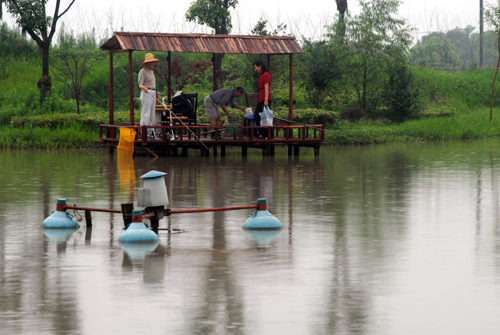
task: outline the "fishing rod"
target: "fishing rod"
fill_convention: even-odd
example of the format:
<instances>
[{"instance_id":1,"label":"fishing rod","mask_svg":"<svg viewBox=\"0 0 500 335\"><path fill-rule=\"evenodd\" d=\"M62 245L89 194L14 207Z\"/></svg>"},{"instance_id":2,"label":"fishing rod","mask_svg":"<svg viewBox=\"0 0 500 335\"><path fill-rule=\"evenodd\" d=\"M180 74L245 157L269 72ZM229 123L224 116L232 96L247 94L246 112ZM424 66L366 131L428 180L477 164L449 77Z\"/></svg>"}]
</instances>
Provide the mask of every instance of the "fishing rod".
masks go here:
<instances>
[{"instance_id":1,"label":"fishing rod","mask_svg":"<svg viewBox=\"0 0 500 335\"><path fill-rule=\"evenodd\" d=\"M325 132L331 133L337 136L340 136L354 141L360 143L362 143L362 141L343 135L321 128L308 125L285 119L274 116L272 117L275 119L277 119L283 121L292 123L310 128L318 130Z\"/></svg>"}]
</instances>

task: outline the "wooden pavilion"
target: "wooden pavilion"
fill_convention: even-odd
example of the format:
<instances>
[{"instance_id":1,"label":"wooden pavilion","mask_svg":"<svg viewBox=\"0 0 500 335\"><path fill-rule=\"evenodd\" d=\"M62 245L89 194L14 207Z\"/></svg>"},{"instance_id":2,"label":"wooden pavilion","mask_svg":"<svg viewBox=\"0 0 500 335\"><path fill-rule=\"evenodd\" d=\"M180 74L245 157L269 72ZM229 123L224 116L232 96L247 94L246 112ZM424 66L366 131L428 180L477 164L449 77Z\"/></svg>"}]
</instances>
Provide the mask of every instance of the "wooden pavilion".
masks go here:
<instances>
[{"instance_id":1,"label":"wooden pavilion","mask_svg":"<svg viewBox=\"0 0 500 335\"><path fill-rule=\"evenodd\" d=\"M171 102L171 53L206 53L215 55L220 54L245 54L266 55L268 67L271 70L271 55L289 55L289 107L288 120L293 122L293 54L304 52L294 37L260 36L187 34L116 32L113 36L101 46L102 50L110 51L109 66L110 70L109 85L109 123L100 127L100 139L109 145L111 152L117 143L116 130L118 126L114 124L113 75L113 53L127 52L129 64L129 82L130 126L136 125L134 118L134 87L132 53L136 51L155 51L168 52L167 60L169 73L167 77L168 101ZM264 148L264 153L273 154L274 144L289 145L289 154L291 154L291 147L294 146L296 155L300 146L311 146L315 147L315 153L319 152L319 145L324 142L323 131L317 131L317 128L323 129L322 125L314 126L314 138L309 137L310 127L293 126L291 122L287 125L271 127L269 131L269 137L265 140L253 138L251 127L244 127L249 135L246 140L228 139L222 142L218 135L213 141L218 143L213 144L209 137L205 142L215 147L219 144L224 155L226 145L242 146L244 156L248 146ZM170 138L164 135L160 140L148 141L146 131L142 131L136 140L137 144L144 146L161 147L162 153L179 146L183 148L183 154L187 153L187 148L200 148L199 138L203 133L203 126L190 126L190 134L184 136L182 127L176 128L165 126L159 126L153 128L165 128L163 133L179 133L174 137ZM214 68L213 79L213 90L218 90ZM223 129L211 129L217 133ZM278 136L281 129L283 133L283 137ZM294 132L292 128L299 128Z\"/></svg>"}]
</instances>

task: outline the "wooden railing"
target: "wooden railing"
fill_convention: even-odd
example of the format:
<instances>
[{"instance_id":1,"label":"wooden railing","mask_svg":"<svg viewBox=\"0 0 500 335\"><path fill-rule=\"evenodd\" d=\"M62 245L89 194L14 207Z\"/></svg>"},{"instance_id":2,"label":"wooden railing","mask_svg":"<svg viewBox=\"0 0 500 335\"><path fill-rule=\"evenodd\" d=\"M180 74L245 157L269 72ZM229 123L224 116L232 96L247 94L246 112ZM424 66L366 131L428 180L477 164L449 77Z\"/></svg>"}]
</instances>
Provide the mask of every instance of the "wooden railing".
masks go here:
<instances>
[{"instance_id":1,"label":"wooden railing","mask_svg":"<svg viewBox=\"0 0 500 335\"><path fill-rule=\"evenodd\" d=\"M271 142L294 141L324 141L324 125L278 125L267 127L245 126L238 126L232 125L228 127L236 127L232 136L221 136L226 127L214 127L207 125L187 126L177 125L175 126L134 126L137 132L136 141L147 142L170 141L180 142L190 140L198 140L196 139L219 141L267 141ZM109 141L117 141L119 132L116 128L126 127L131 128L130 126L124 125L113 125L101 124L99 130L99 136L100 140ZM158 136L154 139L148 139L148 129L152 129ZM255 136L256 129L264 130L263 133L268 135L261 138Z\"/></svg>"}]
</instances>

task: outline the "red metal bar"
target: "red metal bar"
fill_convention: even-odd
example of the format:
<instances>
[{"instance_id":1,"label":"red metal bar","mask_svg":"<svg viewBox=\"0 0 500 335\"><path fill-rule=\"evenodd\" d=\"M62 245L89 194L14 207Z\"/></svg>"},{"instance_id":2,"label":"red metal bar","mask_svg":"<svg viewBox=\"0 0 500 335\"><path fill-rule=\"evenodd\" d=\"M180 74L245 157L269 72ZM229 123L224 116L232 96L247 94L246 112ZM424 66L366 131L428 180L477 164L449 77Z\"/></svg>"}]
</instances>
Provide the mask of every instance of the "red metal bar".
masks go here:
<instances>
[{"instance_id":1,"label":"red metal bar","mask_svg":"<svg viewBox=\"0 0 500 335\"><path fill-rule=\"evenodd\" d=\"M258 205L249 205L247 206L241 206L227 207L211 208L197 209L177 210L169 210L170 214L188 213L206 212L223 211L230 210L251 209L257 209Z\"/></svg>"}]
</instances>

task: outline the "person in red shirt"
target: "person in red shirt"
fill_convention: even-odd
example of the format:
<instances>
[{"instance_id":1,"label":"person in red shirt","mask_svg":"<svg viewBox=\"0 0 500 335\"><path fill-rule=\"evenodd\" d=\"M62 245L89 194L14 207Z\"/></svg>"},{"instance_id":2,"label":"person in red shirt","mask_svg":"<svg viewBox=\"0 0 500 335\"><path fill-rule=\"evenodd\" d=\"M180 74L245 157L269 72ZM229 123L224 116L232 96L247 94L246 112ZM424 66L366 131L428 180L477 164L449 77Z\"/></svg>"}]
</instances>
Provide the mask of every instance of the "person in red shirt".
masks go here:
<instances>
[{"instance_id":1,"label":"person in red shirt","mask_svg":"<svg viewBox=\"0 0 500 335\"><path fill-rule=\"evenodd\" d=\"M254 119L257 126L261 126L260 125L261 118L259 113L263 111L264 107L270 107L272 102L271 91L271 78L266 65L260 60L256 60L253 64L255 71L260 75L258 83L258 90L259 88L258 97L258 103L255 111L254 112ZM268 132L264 129L258 129L257 136L262 137L266 137Z\"/></svg>"}]
</instances>

